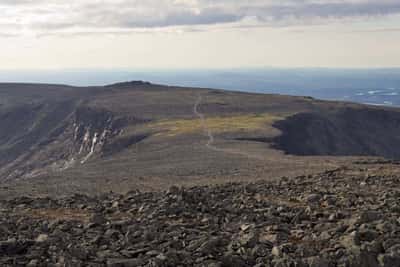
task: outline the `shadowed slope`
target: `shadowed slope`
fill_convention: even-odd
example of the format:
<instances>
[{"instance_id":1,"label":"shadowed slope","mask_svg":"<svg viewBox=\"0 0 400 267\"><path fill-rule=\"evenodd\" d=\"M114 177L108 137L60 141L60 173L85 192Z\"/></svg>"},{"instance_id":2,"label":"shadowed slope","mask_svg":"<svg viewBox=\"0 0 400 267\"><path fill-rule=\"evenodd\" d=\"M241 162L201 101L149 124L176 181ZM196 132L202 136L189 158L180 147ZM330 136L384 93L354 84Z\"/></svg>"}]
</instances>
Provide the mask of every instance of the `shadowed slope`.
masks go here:
<instances>
[{"instance_id":1,"label":"shadowed slope","mask_svg":"<svg viewBox=\"0 0 400 267\"><path fill-rule=\"evenodd\" d=\"M400 151L398 148L400 144L400 113L396 111L392 112L367 108L363 109L342 109L335 112L328 112L323 114L311 113L305 113L297 114L277 123L273 125L282 131L282 135L274 139L276 143L276 148L284 150L286 153L298 155L327 155L348 156L352 155L375 156L381 156L391 158L400 158Z\"/></svg>"}]
</instances>

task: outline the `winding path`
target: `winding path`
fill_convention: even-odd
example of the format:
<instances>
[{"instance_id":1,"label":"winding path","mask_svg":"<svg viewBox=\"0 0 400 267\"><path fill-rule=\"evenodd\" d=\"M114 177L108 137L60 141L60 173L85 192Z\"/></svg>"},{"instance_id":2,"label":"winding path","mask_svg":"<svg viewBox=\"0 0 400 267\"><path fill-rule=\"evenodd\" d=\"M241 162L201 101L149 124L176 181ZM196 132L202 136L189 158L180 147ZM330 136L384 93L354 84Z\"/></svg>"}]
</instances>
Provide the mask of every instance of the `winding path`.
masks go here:
<instances>
[{"instance_id":1,"label":"winding path","mask_svg":"<svg viewBox=\"0 0 400 267\"><path fill-rule=\"evenodd\" d=\"M220 150L215 146L213 144L215 139L212 132L207 125L205 118L205 115L199 112L198 108L202 101L202 95L199 95L199 96L196 101L193 110L194 114L198 117L199 117L201 124L206 136L208 137L208 140L206 144L206 147L213 150L218 151Z\"/></svg>"},{"instance_id":2,"label":"winding path","mask_svg":"<svg viewBox=\"0 0 400 267\"><path fill-rule=\"evenodd\" d=\"M218 147L214 145L215 139L215 138L211 130L208 126L206 122L206 118L204 114L199 111L199 106L200 106L203 99L203 97L200 93L195 103L193 108L193 112L200 120L203 129L205 134L208 138L208 139L205 145L208 149L215 151L233 154L240 155L248 158L260 160L264 160L264 157L246 152L245 151L230 149L218 148Z\"/></svg>"}]
</instances>

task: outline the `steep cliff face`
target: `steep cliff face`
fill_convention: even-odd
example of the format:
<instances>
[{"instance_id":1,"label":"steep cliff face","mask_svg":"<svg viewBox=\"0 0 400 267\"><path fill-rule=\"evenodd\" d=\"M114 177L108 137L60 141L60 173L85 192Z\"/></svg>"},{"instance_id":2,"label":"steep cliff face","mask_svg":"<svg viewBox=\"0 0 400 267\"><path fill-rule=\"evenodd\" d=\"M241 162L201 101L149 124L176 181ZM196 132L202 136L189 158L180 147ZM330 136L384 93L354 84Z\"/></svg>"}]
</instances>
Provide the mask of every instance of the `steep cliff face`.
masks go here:
<instances>
[{"instance_id":1,"label":"steep cliff face","mask_svg":"<svg viewBox=\"0 0 400 267\"><path fill-rule=\"evenodd\" d=\"M101 152L108 140L118 135L123 127L126 123L126 120L122 119L116 119L111 112L103 110L97 110L86 107L80 107L74 114L74 120L72 124L73 130L73 149L71 161L77 161L83 164L95 154Z\"/></svg>"},{"instance_id":2,"label":"steep cliff face","mask_svg":"<svg viewBox=\"0 0 400 267\"><path fill-rule=\"evenodd\" d=\"M49 160L40 163L41 159L37 159L37 155L45 148L56 140L65 130L67 121L74 109L75 103L69 102L55 103L25 104L21 106L17 105L0 111L0 173L3 179L7 179L9 176L14 177L29 172L30 166L30 162L35 162L39 161L39 165L46 164Z\"/></svg>"},{"instance_id":3,"label":"steep cliff face","mask_svg":"<svg viewBox=\"0 0 400 267\"><path fill-rule=\"evenodd\" d=\"M275 123L275 127L281 130L282 134L273 140L276 148L283 150L288 154L301 155L324 155L347 156L377 156L400 159L400 153L400 113L396 110L382 110L366 107L362 109L347 108L331 111L316 113L300 113L290 117L285 120Z\"/></svg>"},{"instance_id":4,"label":"steep cliff face","mask_svg":"<svg viewBox=\"0 0 400 267\"><path fill-rule=\"evenodd\" d=\"M82 88L59 85L35 84L0 84L0 182L14 179L34 177L53 172L60 172L84 164L102 157L109 157L148 137L148 134L143 134L132 135L122 134L125 127L131 127L148 121L140 118L130 112L122 114L115 111L112 106L99 106L89 104L95 102L98 96L111 91L113 87L92 87ZM124 85L125 91L119 91L115 93L117 106L124 98L118 95L122 92L130 91L131 87L149 86L151 84L140 82ZM115 88L120 89L119 84Z\"/></svg>"},{"instance_id":5,"label":"steep cliff face","mask_svg":"<svg viewBox=\"0 0 400 267\"><path fill-rule=\"evenodd\" d=\"M10 179L18 177L33 177L51 171L61 171L80 164L84 164L89 160L106 154L110 155L112 151L121 150L130 145L129 141L124 143L123 140L114 140L121 132L123 128L129 124L142 122L141 120L133 118L117 117L110 111L96 109L82 105L78 106L74 103L60 103L54 106L48 105L40 105L15 107L9 111L0 113L0 143L0 175L5 179ZM118 143L122 142L123 147L117 148L112 147Z\"/></svg>"}]
</instances>

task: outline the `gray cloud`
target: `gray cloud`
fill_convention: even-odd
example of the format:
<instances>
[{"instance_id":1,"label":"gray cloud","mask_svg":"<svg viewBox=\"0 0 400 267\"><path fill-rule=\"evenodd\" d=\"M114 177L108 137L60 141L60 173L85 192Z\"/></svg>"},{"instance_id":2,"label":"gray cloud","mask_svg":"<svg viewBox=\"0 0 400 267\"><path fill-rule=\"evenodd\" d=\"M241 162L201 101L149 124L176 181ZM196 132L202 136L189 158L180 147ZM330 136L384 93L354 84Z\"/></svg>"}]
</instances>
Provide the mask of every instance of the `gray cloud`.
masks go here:
<instances>
[{"instance_id":1,"label":"gray cloud","mask_svg":"<svg viewBox=\"0 0 400 267\"><path fill-rule=\"evenodd\" d=\"M306 24L310 21L318 21L347 19L365 17L383 16L400 13L400 0L256 0L248 1L226 0L91 0L0 0L0 26L1 36L28 33L46 34L60 31L74 33L78 31L86 32L90 31L103 32L172 27L178 27L219 24L238 24L249 18L261 25L268 26L273 26Z\"/></svg>"},{"instance_id":2,"label":"gray cloud","mask_svg":"<svg viewBox=\"0 0 400 267\"><path fill-rule=\"evenodd\" d=\"M367 2L353 3L340 2L338 3L307 3L299 5L289 6L272 6L259 11L261 18L263 15L271 16L276 19L283 19L290 16L301 18L315 17L324 18L339 18L357 16L372 16L394 14L400 12L400 2L384 3Z\"/></svg>"}]
</instances>

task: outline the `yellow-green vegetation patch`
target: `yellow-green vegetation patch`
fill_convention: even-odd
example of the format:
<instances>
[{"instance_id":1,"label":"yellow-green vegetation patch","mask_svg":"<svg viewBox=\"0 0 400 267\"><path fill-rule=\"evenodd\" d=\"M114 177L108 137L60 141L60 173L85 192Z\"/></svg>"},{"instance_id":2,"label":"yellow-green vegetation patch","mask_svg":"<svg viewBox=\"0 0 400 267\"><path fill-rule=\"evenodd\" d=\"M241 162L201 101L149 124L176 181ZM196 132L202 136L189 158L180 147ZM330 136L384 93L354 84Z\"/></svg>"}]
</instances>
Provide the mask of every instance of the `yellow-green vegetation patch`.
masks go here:
<instances>
[{"instance_id":1,"label":"yellow-green vegetation patch","mask_svg":"<svg viewBox=\"0 0 400 267\"><path fill-rule=\"evenodd\" d=\"M198 118L190 119L164 120L151 123L146 126L152 129L165 132L166 130L168 136L175 136L175 135L192 133L202 131L206 126L211 131L215 133L242 131L247 131L263 129L274 122L283 118L281 117L269 114L246 114L244 115L238 115L226 117L209 117L204 119L204 121Z\"/></svg>"}]
</instances>

